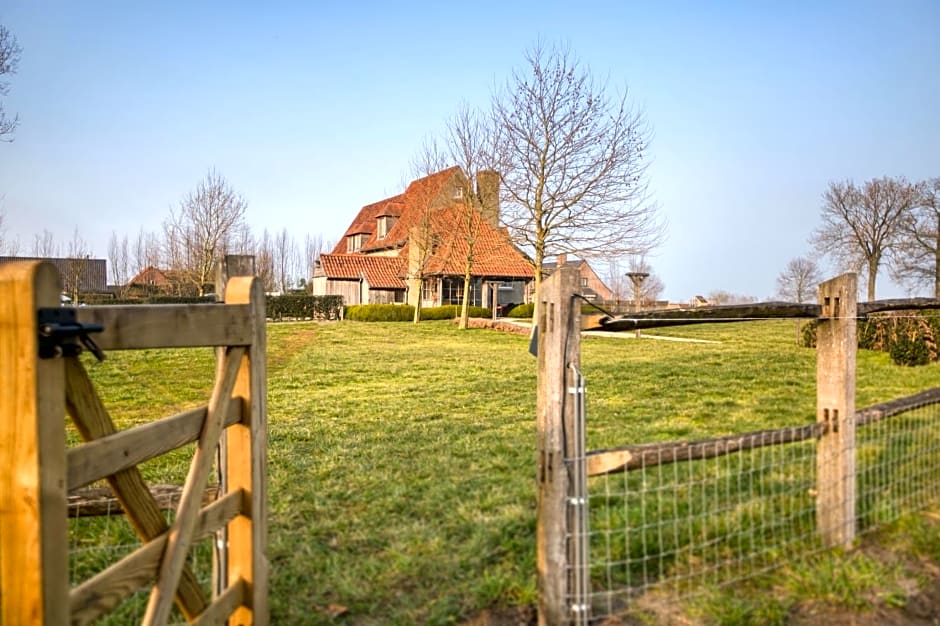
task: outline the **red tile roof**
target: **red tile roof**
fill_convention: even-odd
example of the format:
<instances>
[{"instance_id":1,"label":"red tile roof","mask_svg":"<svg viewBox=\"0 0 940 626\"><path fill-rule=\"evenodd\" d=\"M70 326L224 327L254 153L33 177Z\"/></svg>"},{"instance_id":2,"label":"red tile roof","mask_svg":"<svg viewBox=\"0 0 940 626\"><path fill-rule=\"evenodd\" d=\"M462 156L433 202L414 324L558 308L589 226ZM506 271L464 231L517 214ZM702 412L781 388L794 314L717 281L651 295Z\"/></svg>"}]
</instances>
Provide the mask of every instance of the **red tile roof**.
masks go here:
<instances>
[{"instance_id":1,"label":"red tile roof","mask_svg":"<svg viewBox=\"0 0 940 626\"><path fill-rule=\"evenodd\" d=\"M455 166L411 182L403 193L363 207L334 248L332 254L320 256L324 272L328 278L357 279L364 271L371 286L390 288L403 288L406 275L410 233L428 216L438 246L425 269L426 274L462 275L467 246L464 204L454 202L454 189L468 185L468 179L460 167ZM472 227L476 232L472 275L508 278L533 278L534 272L531 263L511 242L505 229L493 226L475 211ZM397 217L396 221L384 238L378 239L375 220L382 216ZM346 237L359 234L369 235L358 251L347 254ZM398 257L368 255L375 252L394 250ZM340 259L347 259L342 266Z\"/></svg>"},{"instance_id":2,"label":"red tile roof","mask_svg":"<svg viewBox=\"0 0 940 626\"><path fill-rule=\"evenodd\" d=\"M319 258L323 271L328 278L354 280L364 277L371 288L386 289L404 289L406 285L403 280L406 260L399 257L377 256L371 256L359 254L321 254Z\"/></svg>"}]
</instances>

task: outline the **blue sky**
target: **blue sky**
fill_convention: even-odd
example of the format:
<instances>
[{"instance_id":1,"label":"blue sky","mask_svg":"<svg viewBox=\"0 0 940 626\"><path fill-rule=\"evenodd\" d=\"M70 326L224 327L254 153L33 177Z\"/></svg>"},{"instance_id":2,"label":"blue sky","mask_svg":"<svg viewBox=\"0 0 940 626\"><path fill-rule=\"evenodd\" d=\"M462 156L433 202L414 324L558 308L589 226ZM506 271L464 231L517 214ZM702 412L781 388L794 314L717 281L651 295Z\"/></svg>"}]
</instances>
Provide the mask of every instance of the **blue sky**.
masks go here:
<instances>
[{"instance_id":1,"label":"blue sky","mask_svg":"<svg viewBox=\"0 0 940 626\"><path fill-rule=\"evenodd\" d=\"M181 3L3 1L0 19L18 38L24 54L3 104L21 117L14 143L0 145L0 205L6 214L7 236L19 236L26 254L36 233L49 228L64 245L76 227L98 256L106 257L109 235L159 229L170 210L213 166L249 201L248 219L255 231L289 229L300 241L307 232L335 241L362 205L399 192L424 137L437 133L463 100L483 107L536 40L562 41L613 87L627 86L653 129L649 189L669 222L668 240L650 261L674 302L719 289L766 299L774 293L776 277L791 258L809 253L807 238L819 221L820 198L829 181L902 175L914 181L940 175L940 5L937 1L789 3L480 2L470 3L411 2ZM878 297L902 295L883 270Z\"/></svg>"}]
</instances>

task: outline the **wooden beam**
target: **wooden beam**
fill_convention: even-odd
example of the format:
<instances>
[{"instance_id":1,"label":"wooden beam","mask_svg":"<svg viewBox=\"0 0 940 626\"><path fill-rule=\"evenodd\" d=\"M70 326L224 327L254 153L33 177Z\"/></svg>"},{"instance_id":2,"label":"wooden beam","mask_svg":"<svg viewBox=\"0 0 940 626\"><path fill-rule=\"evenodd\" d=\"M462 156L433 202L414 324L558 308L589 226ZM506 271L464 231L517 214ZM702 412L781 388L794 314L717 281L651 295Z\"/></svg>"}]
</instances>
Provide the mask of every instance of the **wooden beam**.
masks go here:
<instances>
[{"instance_id":1,"label":"wooden beam","mask_svg":"<svg viewBox=\"0 0 940 626\"><path fill-rule=\"evenodd\" d=\"M612 319L600 318L597 327L602 330L613 331L628 331L664 327L710 323L724 323L784 318L813 319L819 317L820 307L816 304L804 304L780 302L759 303L738 305L709 306L681 309L673 309L633 313L627 316Z\"/></svg>"},{"instance_id":2,"label":"wooden beam","mask_svg":"<svg viewBox=\"0 0 940 626\"><path fill-rule=\"evenodd\" d=\"M229 618L238 607L243 606L248 598L248 585L242 579L237 579L224 590L198 619L192 622L191 626L224 626L229 624Z\"/></svg>"},{"instance_id":3,"label":"wooden beam","mask_svg":"<svg viewBox=\"0 0 940 626\"><path fill-rule=\"evenodd\" d=\"M139 548L116 563L71 590L68 598L72 624L89 624L119 605L125 598L155 580L161 557L166 546L167 534L164 533ZM244 495L239 492L233 492L202 509L192 540L198 541L208 537L231 519L240 513Z\"/></svg>"},{"instance_id":4,"label":"wooden beam","mask_svg":"<svg viewBox=\"0 0 940 626\"><path fill-rule=\"evenodd\" d=\"M104 326L104 332L91 334L92 339L104 350L249 345L252 338L251 330L246 322L250 314L248 306L212 304L187 304L183 305L137 305L81 307L77 309L77 320L82 323L98 323Z\"/></svg>"},{"instance_id":5,"label":"wooden beam","mask_svg":"<svg viewBox=\"0 0 940 626\"><path fill-rule=\"evenodd\" d=\"M115 426L81 362L77 357L65 358L66 380L66 404L68 411L81 435L86 441L118 434ZM167 531L168 527L166 520L137 467L133 466L119 471L108 471L108 482L138 535L144 541L149 541ZM175 598L183 614L190 620L205 609L207 602L196 577L190 568L185 566Z\"/></svg>"},{"instance_id":6,"label":"wooden beam","mask_svg":"<svg viewBox=\"0 0 940 626\"><path fill-rule=\"evenodd\" d=\"M37 308L59 306L60 281L54 266L50 262L11 262L0 267L0 426L0 581L3 590L0 599L0 623L61 625L68 622L68 606L60 600L68 593L68 538L65 484L64 374L62 359L39 359Z\"/></svg>"},{"instance_id":7,"label":"wooden beam","mask_svg":"<svg viewBox=\"0 0 940 626\"><path fill-rule=\"evenodd\" d=\"M124 514L125 510L110 487L97 487L75 490L68 494L68 515L73 518L118 515ZM175 510L180 500L182 488L178 485L159 484L149 486L149 491L160 510ZM203 506L207 505L218 499L219 491L217 486L209 485L203 492L202 502Z\"/></svg>"},{"instance_id":8,"label":"wooden beam","mask_svg":"<svg viewBox=\"0 0 940 626\"><path fill-rule=\"evenodd\" d=\"M857 350L856 321L857 276L851 273L819 284L818 296L822 311L817 330L817 421L826 428L819 440L816 459L817 483L817 529L826 545L850 548L855 538L856 470L855 431L856 354Z\"/></svg>"},{"instance_id":9,"label":"wooden beam","mask_svg":"<svg viewBox=\"0 0 940 626\"><path fill-rule=\"evenodd\" d=\"M108 435L71 448L67 451L69 492L122 470L132 467L197 440L209 408L204 406L185 411L169 417ZM233 402L224 421L225 427L241 420L241 407Z\"/></svg>"},{"instance_id":10,"label":"wooden beam","mask_svg":"<svg viewBox=\"0 0 940 626\"><path fill-rule=\"evenodd\" d=\"M251 346L240 367L234 391L245 404L245 422L227 429L226 466L228 488L244 490L249 501L245 509L250 509L250 515L232 520L227 529L229 543L227 580L244 580L249 590L249 601L234 612L232 622L242 624L267 625L269 618L268 600L267 511L267 477L266 456L267 446L265 301L262 282L256 278L237 277L230 279L226 292L226 303L248 303L251 308L251 324L254 334Z\"/></svg>"},{"instance_id":11,"label":"wooden beam","mask_svg":"<svg viewBox=\"0 0 940 626\"><path fill-rule=\"evenodd\" d=\"M537 453L538 514L536 534L537 550L538 620L540 626L558 626L569 623L570 612L567 606L568 586L567 526L569 478L565 464L566 450L563 442L572 440L571 420L563 421L563 415L573 416L575 408L572 395L567 393L568 366L580 366L580 303L573 300L578 284L578 276L573 266L563 266L543 282L538 297L538 312Z\"/></svg>"},{"instance_id":12,"label":"wooden beam","mask_svg":"<svg viewBox=\"0 0 940 626\"><path fill-rule=\"evenodd\" d=\"M215 388L209 404L209 411L190 466L177 514L168 534L166 550L162 559L157 583L152 591L143 620L145 624L161 626L167 623L173 598L185 566L187 555L192 544L193 531L196 525L202 491L205 487L222 427L223 416L227 414L238 369L246 352L245 347L233 347L228 350L225 376Z\"/></svg>"}]
</instances>

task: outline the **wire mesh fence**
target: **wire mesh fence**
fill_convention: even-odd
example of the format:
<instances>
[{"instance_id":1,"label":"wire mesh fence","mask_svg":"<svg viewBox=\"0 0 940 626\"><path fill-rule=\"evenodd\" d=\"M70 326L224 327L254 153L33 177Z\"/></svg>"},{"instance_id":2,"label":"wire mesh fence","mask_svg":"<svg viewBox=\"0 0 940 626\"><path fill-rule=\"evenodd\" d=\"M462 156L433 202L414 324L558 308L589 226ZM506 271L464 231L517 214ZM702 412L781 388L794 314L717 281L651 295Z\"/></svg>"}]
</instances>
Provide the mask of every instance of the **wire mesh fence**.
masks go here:
<instances>
[{"instance_id":1,"label":"wire mesh fence","mask_svg":"<svg viewBox=\"0 0 940 626\"><path fill-rule=\"evenodd\" d=\"M587 487L588 521L584 526L588 544L589 609L592 620L622 613L646 594L656 593L679 599L760 576L792 559L804 558L826 548L817 531L817 471L828 460L817 458L816 424L708 441L638 446L623 471L590 477ZM934 396L891 411L861 412L858 422L856 471L857 483L856 518L859 532L871 531L937 501L940 489L940 405ZM586 459L570 459L575 464Z\"/></svg>"}]
</instances>

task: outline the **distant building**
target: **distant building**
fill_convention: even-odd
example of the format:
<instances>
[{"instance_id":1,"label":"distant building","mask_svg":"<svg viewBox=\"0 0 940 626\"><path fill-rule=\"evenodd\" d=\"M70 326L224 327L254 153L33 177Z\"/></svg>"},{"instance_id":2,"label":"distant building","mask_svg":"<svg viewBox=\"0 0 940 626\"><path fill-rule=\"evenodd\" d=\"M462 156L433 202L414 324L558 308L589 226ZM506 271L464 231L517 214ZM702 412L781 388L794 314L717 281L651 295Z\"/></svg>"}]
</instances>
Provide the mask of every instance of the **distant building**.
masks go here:
<instances>
[{"instance_id":1,"label":"distant building","mask_svg":"<svg viewBox=\"0 0 940 626\"><path fill-rule=\"evenodd\" d=\"M69 294L99 294L108 293L107 278L107 263L105 259L80 258L68 258L16 257L0 256L0 264L18 261L44 261L52 263L59 272L62 282L63 291Z\"/></svg>"},{"instance_id":2,"label":"distant building","mask_svg":"<svg viewBox=\"0 0 940 626\"><path fill-rule=\"evenodd\" d=\"M551 275L558 267L569 265L576 267L579 275L580 294L589 300L602 301L611 301L615 299L614 293L597 274L587 261L576 259L569 261L566 254L559 254L554 262L543 263L542 268L544 276Z\"/></svg>"}]
</instances>

